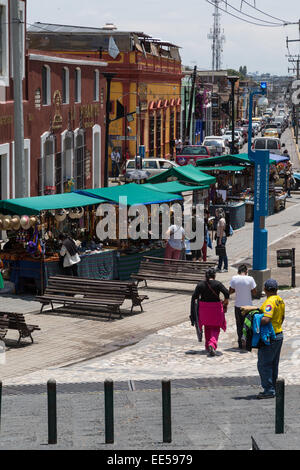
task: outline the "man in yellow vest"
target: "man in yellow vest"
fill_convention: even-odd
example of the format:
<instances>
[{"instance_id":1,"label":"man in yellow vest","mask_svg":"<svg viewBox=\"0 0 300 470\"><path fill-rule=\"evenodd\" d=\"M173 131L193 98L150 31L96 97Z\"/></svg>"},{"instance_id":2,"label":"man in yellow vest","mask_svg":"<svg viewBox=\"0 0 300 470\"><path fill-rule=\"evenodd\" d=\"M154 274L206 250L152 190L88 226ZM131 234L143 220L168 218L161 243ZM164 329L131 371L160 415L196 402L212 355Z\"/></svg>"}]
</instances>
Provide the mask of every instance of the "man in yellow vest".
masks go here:
<instances>
[{"instance_id":1,"label":"man in yellow vest","mask_svg":"<svg viewBox=\"0 0 300 470\"><path fill-rule=\"evenodd\" d=\"M276 280L270 279L265 282L264 288L267 298L260 309L264 315L261 321L261 325L265 325L271 322L276 336L276 338L271 340L270 345L262 344L258 351L258 361L257 365L261 380L261 384L264 390L256 397L260 399L275 397L275 388L278 375L278 371L280 354L283 342L283 333L282 326L285 316L285 304L281 297L277 295L278 287Z\"/></svg>"}]
</instances>

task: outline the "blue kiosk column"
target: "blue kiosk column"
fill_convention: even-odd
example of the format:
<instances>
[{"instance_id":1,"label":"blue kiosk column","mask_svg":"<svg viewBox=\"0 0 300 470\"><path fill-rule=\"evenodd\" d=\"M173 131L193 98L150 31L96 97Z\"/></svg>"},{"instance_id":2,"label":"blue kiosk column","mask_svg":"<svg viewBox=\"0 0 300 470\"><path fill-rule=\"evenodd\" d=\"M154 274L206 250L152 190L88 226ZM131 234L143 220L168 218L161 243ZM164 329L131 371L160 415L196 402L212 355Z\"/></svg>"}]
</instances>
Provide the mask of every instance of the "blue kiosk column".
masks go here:
<instances>
[{"instance_id":1,"label":"blue kiosk column","mask_svg":"<svg viewBox=\"0 0 300 470\"><path fill-rule=\"evenodd\" d=\"M265 227L265 219L268 215L269 207L269 177L270 155L269 151L252 151L251 145L252 131L253 96L257 95L266 95L267 83L261 82L261 88L250 93L249 112L248 156L255 164L255 176L254 199L254 220L253 243L253 266L249 274L253 276L257 285L257 291L259 298L263 290L265 280L271 277L271 271L267 267L268 245L268 232Z\"/></svg>"}]
</instances>

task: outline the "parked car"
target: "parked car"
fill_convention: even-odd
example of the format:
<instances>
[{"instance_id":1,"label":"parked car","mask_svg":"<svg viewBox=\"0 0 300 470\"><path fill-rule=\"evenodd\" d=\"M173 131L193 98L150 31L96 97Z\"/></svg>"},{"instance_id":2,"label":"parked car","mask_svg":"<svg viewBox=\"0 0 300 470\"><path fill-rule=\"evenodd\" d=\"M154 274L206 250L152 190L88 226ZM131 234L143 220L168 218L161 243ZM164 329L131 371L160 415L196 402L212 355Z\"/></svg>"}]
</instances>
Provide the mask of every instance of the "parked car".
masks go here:
<instances>
[{"instance_id":1,"label":"parked car","mask_svg":"<svg viewBox=\"0 0 300 470\"><path fill-rule=\"evenodd\" d=\"M274 130L278 133L277 134L276 138L277 137L281 138L282 133L281 124L279 123L274 123L270 124L266 124L264 128L262 129L261 133L262 137L265 136L266 132L270 130Z\"/></svg>"},{"instance_id":2,"label":"parked car","mask_svg":"<svg viewBox=\"0 0 300 470\"><path fill-rule=\"evenodd\" d=\"M279 138L263 137L257 137L259 138L255 138L252 145L252 149L255 150L269 150L271 154L272 153L281 155L281 147L280 140Z\"/></svg>"},{"instance_id":3,"label":"parked car","mask_svg":"<svg viewBox=\"0 0 300 470\"><path fill-rule=\"evenodd\" d=\"M203 142L203 145L209 148L209 149L211 156L215 156L212 154L218 155L222 155L226 153L226 147L223 139L222 136L206 136Z\"/></svg>"},{"instance_id":4,"label":"parked car","mask_svg":"<svg viewBox=\"0 0 300 470\"><path fill-rule=\"evenodd\" d=\"M279 138L279 137L278 133L277 128L267 128L269 129L265 129L264 133L264 137L270 137Z\"/></svg>"},{"instance_id":5,"label":"parked car","mask_svg":"<svg viewBox=\"0 0 300 470\"><path fill-rule=\"evenodd\" d=\"M191 164L196 165L196 161L200 159L207 158L211 156L210 152L208 147L203 145L187 145L189 146L184 146L181 152L176 157L176 163L181 166L188 165L186 164Z\"/></svg>"},{"instance_id":6,"label":"parked car","mask_svg":"<svg viewBox=\"0 0 300 470\"><path fill-rule=\"evenodd\" d=\"M237 147L242 148L243 144L244 144L244 140L240 132L239 131L235 131L235 143L239 146ZM223 136L224 142L225 140L225 145L229 146L228 145L232 140L232 132L231 130L227 130Z\"/></svg>"},{"instance_id":7,"label":"parked car","mask_svg":"<svg viewBox=\"0 0 300 470\"><path fill-rule=\"evenodd\" d=\"M178 166L175 162L168 160L160 158L144 158L142 165L142 170L148 172L150 177L154 176L173 167L177 167ZM131 159L126 162L126 166L124 166L123 173L121 180L125 180L125 174L129 174L132 171L136 171L136 166L135 159Z\"/></svg>"}]
</instances>

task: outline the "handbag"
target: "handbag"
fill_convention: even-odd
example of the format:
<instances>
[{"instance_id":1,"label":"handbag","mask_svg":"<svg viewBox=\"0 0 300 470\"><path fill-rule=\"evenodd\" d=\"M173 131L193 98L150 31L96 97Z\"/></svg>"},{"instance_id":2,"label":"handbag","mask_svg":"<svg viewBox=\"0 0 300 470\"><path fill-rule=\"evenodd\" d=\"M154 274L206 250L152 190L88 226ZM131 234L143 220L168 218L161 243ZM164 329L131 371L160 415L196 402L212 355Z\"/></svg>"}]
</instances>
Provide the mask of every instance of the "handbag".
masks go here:
<instances>
[{"instance_id":1,"label":"handbag","mask_svg":"<svg viewBox=\"0 0 300 470\"><path fill-rule=\"evenodd\" d=\"M226 247L223 245L217 245L216 248L216 255L218 256L225 257L226 255Z\"/></svg>"}]
</instances>

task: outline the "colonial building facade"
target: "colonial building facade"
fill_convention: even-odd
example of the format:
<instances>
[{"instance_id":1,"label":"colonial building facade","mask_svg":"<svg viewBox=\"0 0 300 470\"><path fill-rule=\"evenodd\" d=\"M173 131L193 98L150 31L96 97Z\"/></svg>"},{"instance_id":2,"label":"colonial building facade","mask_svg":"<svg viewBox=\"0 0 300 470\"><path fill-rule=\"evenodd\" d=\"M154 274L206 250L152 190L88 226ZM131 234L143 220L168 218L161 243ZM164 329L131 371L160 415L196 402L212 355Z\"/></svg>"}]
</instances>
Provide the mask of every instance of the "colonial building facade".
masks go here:
<instances>
[{"instance_id":1,"label":"colonial building facade","mask_svg":"<svg viewBox=\"0 0 300 470\"><path fill-rule=\"evenodd\" d=\"M24 137L26 196L32 196L65 192L74 189L81 189L101 186L103 182L104 154L104 141L105 81L101 73L105 69L107 64L98 58L89 58L67 57L62 54L30 49L26 36L26 0L20 0L20 16L24 21L23 87ZM15 198L15 166L18 162L14 152L14 107L12 62L9 0L0 0L0 135L0 199Z\"/></svg>"},{"instance_id":2,"label":"colonial building facade","mask_svg":"<svg viewBox=\"0 0 300 470\"><path fill-rule=\"evenodd\" d=\"M112 24L99 29L57 25L50 25L37 23L29 31L30 47L50 53L59 53L69 57L100 59L108 63L107 71L115 74L112 82L110 98L111 102L110 123L110 151L115 147L119 149L124 157L126 153L133 157L139 150L140 145L145 146L145 157L170 157L173 140L180 135L181 87L181 61L178 47L170 43L160 41L140 32L120 32ZM116 119L120 104L125 115L129 114L128 118ZM45 36L45 30L49 32Z\"/></svg>"}]
</instances>

